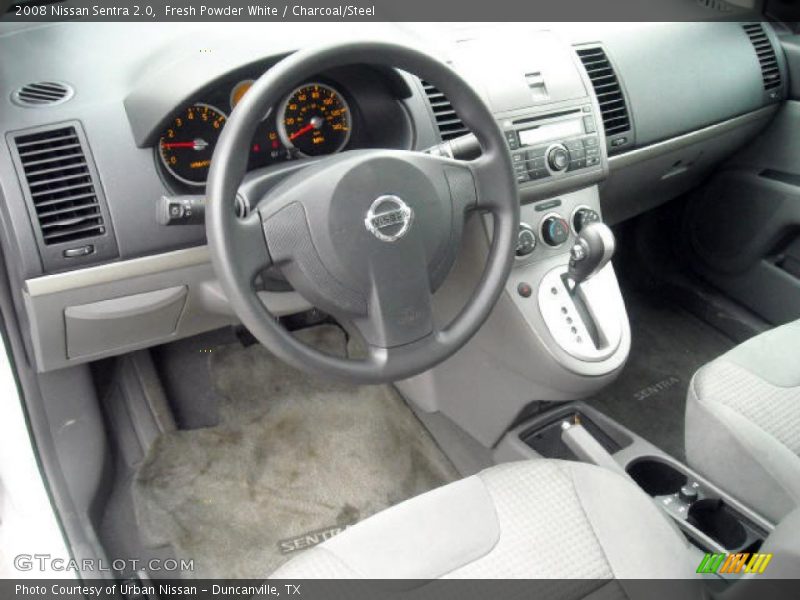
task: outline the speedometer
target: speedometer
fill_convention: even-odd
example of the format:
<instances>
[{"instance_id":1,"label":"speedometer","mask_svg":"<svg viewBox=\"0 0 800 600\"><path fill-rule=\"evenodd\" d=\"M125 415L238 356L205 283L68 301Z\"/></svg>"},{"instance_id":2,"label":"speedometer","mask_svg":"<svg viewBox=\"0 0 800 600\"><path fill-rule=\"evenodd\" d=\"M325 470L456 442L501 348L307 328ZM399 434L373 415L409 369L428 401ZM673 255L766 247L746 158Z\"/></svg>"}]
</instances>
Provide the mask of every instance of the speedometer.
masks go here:
<instances>
[{"instance_id":1,"label":"speedometer","mask_svg":"<svg viewBox=\"0 0 800 600\"><path fill-rule=\"evenodd\" d=\"M223 112L207 104L197 103L190 106L177 116L165 131L159 141L159 155L164 166L174 177L187 184L199 186L205 184L215 146L227 118Z\"/></svg>"},{"instance_id":2,"label":"speedometer","mask_svg":"<svg viewBox=\"0 0 800 600\"><path fill-rule=\"evenodd\" d=\"M281 138L285 146L304 156L314 156L334 153L343 149L349 140L351 128L351 117L349 107L341 94L330 86L320 83L307 83L293 91L284 102L278 114L278 127Z\"/></svg>"}]
</instances>

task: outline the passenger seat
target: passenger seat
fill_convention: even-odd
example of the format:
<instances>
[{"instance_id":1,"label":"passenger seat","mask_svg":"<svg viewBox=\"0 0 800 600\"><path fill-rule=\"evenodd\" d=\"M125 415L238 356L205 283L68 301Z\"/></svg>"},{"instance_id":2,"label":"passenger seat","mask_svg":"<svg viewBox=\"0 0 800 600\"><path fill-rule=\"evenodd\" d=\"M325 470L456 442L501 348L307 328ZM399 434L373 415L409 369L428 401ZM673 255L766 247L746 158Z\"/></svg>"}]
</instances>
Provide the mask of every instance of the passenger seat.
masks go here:
<instances>
[{"instance_id":1,"label":"passenger seat","mask_svg":"<svg viewBox=\"0 0 800 600\"><path fill-rule=\"evenodd\" d=\"M737 498L774 522L778 522L795 507L800 505L800 319L762 334L745 342L698 370L689 387L685 419L686 425L685 439L687 460L691 466Z\"/></svg>"}]
</instances>

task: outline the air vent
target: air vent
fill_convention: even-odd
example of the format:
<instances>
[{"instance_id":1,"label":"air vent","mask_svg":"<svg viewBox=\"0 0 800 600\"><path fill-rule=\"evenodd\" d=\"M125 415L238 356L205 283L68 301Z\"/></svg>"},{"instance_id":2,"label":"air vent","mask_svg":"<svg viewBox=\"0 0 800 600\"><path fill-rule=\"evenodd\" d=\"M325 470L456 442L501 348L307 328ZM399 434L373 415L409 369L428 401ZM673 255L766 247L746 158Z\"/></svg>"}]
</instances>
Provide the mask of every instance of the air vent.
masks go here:
<instances>
[{"instance_id":1,"label":"air vent","mask_svg":"<svg viewBox=\"0 0 800 600\"><path fill-rule=\"evenodd\" d=\"M27 107L40 107L63 103L70 99L74 93L73 89L67 84L59 82L39 82L28 84L14 91L11 96L12 102L20 106Z\"/></svg>"},{"instance_id":2,"label":"air vent","mask_svg":"<svg viewBox=\"0 0 800 600\"><path fill-rule=\"evenodd\" d=\"M628 111L621 87L613 68L604 51L601 47L592 47L590 48L578 48L577 53L586 69L597 96L603 119L605 132L607 137L630 131L631 127Z\"/></svg>"},{"instance_id":3,"label":"air vent","mask_svg":"<svg viewBox=\"0 0 800 600\"><path fill-rule=\"evenodd\" d=\"M764 89L770 90L781 86L781 74L774 49L761 23L745 24L743 27L755 49L761 67Z\"/></svg>"},{"instance_id":4,"label":"air vent","mask_svg":"<svg viewBox=\"0 0 800 600\"><path fill-rule=\"evenodd\" d=\"M74 125L14 137L13 141L24 176L24 182L39 225L42 241L46 246L76 241L104 235L106 231L104 219L97 191L81 140Z\"/></svg>"},{"instance_id":5,"label":"air vent","mask_svg":"<svg viewBox=\"0 0 800 600\"><path fill-rule=\"evenodd\" d=\"M737 8L732 5L725 0L697 0L698 5L704 8L720 12L730 12Z\"/></svg>"},{"instance_id":6,"label":"air vent","mask_svg":"<svg viewBox=\"0 0 800 600\"><path fill-rule=\"evenodd\" d=\"M433 113L436 120L437 126L443 140L450 140L469 133L469 131L457 115L448 99L434 86L425 81L421 81L426 95Z\"/></svg>"}]
</instances>

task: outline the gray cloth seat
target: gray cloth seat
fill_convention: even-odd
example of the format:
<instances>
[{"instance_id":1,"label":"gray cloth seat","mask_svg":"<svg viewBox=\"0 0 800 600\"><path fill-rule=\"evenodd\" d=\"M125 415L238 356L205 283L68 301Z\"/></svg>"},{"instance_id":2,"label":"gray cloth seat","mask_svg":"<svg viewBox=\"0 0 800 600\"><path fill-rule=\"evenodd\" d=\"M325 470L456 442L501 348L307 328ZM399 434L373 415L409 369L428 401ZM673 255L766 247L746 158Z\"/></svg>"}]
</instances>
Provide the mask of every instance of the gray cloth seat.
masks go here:
<instances>
[{"instance_id":1,"label":"gray cloth seat","mask_svg":"<svg viewBox=\"0 0 800 600\"><path fill-rule=\"evenodd\" d=\"M383 511L302 554L277 570L271 577L290 579L320 578L419 579L462 578L520 578L584 580L584 585L597 591L597 582L637 578L691 578L695 568L686 542L663 512L632 481L610 470L581 463L541 459L501 465L421 495ZM570 597L586 597L571 590Z\"/></svg>"},{"instance_id":2,"label":"gray cloth seat","mask_svg":"<svg viewBox=\"0 0 800 600\"><path fill-rule=\"evenodd\" d=\"M743 502L773 521L778 522L795 507L800 505L800 321L795 321L750 339L698 370L689 387L686 412L686 455L691 466Z\"/></svg>"}]
</instances>

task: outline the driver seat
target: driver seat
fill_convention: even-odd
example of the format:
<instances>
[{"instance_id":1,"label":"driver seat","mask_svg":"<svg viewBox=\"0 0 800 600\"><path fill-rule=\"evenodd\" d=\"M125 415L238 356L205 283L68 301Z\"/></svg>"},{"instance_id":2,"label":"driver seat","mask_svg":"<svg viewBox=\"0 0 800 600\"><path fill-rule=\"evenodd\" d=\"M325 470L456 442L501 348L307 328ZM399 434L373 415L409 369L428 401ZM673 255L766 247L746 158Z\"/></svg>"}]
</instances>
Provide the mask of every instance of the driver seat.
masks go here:
<instances>
[{"instance_id":1,"label":"driver seat","mask_svg":"<svg viewBox=\"0 0 800 600\"><path fill-rule=\"evenodd\" d=\"M501 578L602 580L644 578L691 578L696 570L686 541L663 512L631 480L604 468L576 462L542 459L500 465L416 497L377 514L298 556L271 574L276 579L356 578L373 579Z\"/></svg>"}]
</instances>

